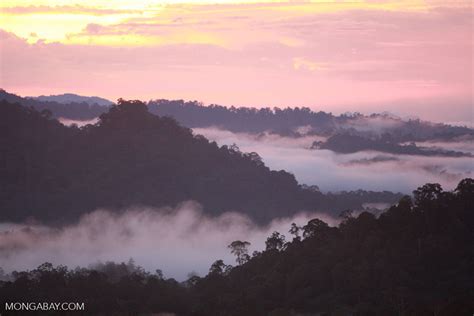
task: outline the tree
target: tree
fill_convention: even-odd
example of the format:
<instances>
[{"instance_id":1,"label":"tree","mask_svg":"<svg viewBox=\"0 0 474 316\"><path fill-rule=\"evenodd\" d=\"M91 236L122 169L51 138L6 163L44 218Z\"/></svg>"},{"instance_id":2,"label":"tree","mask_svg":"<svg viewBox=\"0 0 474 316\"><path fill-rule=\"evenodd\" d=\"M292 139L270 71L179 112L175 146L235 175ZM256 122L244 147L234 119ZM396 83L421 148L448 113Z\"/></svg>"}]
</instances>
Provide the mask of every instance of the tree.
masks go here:
<instances>
[{"instance_id":1,"label":"tree","mask_svg":"<svg viewBox=\"0 0 474 316\"><path fill-rule=\"evenodd\" d=\"M211 266L209 270L209 274L222 275L226 275L232 268L232 266L231 265L227 265L222 261L224 260L218 259L220 260L216 260Z\"/></svg>"},{"instance_id":2,"label":"tree","mask_svg":"<svg viewBox=\"0 0 474 316\"><path fill-rule=\"evenodd\" d=\"M275 230L270 237L268 237L265 243L266 247L266 251L275 250L280 251L284 249L285 243L285 236L276 231Z\"/></svg>"},{"instance_id":3,"label":"tree","mask_svg":"<svg viewBox=\"0 0 474 316\"><path fill-rule=\"evenodd\" d=\"M427 203L434 201L438 198L439 198L443 191L443 190L440 184L436 183L428 183L420 187L413 191L415 203L418 206L422 206Z\"/></svg>"},{"instance_id":4,"label":"tree","mask_svg":"<svg viewBox=\"0 0 474 316\"><path fill-rule=\"evenodd\" d=\"M300 233L301 229L302 231L302 227L299 226L294 223L292 223L289 232L291 234L294 236L293 240L297 240L299 241L301 240Z\"/></svg>"},{"instance_id":5,"label":"tree","mask_svg":"<svg viewBox=\"0 0 474 316\"><path fill-rule=\"evenodd\" d=\"M303 237L306 238L311 237L316 235L317 233L326 231L329 227L328 224L317 218L310 220L303 228Z\"/></svg>"},{"instance_id":6,"label":"tree","mask_svg":"<svg viewBox=\"0 0 474 316\"><path fill-rule=\"evenodd\" d=\"M146 104L138 100L126 100L119 98L117 104L110 108L109 112L100 115L99 125L103 126L107 126L111 128L120 128L139 127L143 127L145 122L150 121L152 117L147 108Z\"/></svg>"},{"instance_id":7,"label":"tree","mask_svg":"<svg viewBox=\"0 0 474 316\"><path fill-rule=\"evenodd\" d=\"M467 178L460 181L455 190L455 194L461 197L470 198L470 200L472 200L474 196L474 179L468 178Z\"/></svg>"},{"instance_id":8,"label":"tree","mask_svg":"<svg viewBox=\"0 0 474 316\"><path fill-rule=\"evenodd\" d=\"M247 241L243 241L235 240L237 241L233 241L227 248L231 249L231 253L236 256L236 262L237 262L239 266L247 262L250 258L248 254L248 248L251 244L251 243Z\"/></svg>"}]
</instances>

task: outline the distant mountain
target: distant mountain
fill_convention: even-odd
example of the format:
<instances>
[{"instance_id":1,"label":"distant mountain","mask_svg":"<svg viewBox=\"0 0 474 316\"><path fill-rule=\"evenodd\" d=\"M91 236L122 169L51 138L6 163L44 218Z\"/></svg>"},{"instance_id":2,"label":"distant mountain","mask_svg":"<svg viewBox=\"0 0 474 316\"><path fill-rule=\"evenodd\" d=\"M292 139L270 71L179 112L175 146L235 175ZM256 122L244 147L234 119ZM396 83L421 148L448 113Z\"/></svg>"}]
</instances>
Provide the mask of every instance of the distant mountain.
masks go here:
<instances>
[{"instance_id":1,"label":"distant mountain","mask_svg":"<svg viewBox=\"0 0 474 316\"><path fill-rule=\"evenodd\" d=\"M95 104L105 106L109 106L113 104L113 102L109 100L100 97L94 96L82 96L75 94L69 93L65 93L65 94L45 96L43 95L36 97L28 97L26 98L34 99L40 101L51 102L55 102L63 104L74 103L86 103L90 105L94 105Z\"/></svg>"},{"instance_id":2,"label":"distant mountain","mask_svg":"<svg viewBox=\"0 0 474 316\"><path fill-rule=\"evenodd\" d=\"M407 155L433 156L456 157L469 157L473 156L469 153L438 148L417 146L416 144L412 143L405 145L398 144L386 135L376 139L371 139L349 134L339 134L329 137L325 142L315 141L312 145L311 149L327 149L339 153L347 154L362 151L366 151L370 150L394 154Z\"/></svg>"},{"instance_id":3,"label":"distant mountain","mask_svg":"<svg viewBox=\"0 0 474 316\"><path fill-rule=\"evenodd\" d=\"M0 90L0 101L3 100L12 103L18 103L26 107L32 107L39 111L47 110L51 112L52 117L57 118L64 118L74 120L90 120L96 118L108 110L110 106L94 104L93 105L83 102L76 102L64 104L53 101L42 101L30 98L24 98L1 89Z\"/></svg>"},{"instance_id":4,"label":"distant mountain","mask_svg":"<svg viewBox=\"0 0 474 316\"><path fill-rule=\"evenodd\" d=\"M146 105L138 101L121 102L102 115L98 123L81 128L64 126L51 117L51 112L44 110L40 112L20 105L0 101L0 157L4 168L0 168L0 221L20 221L31 217L43 221L70 221L76 219L82 214L99 208L120 209L142 205L155 207L172 206L184 201L193 200L200 203L206 213L216 215L228 211L236 211L247 215L258 223L266 223L275 218L290 216L300 211L325 211L335 215L347 209L362 209L364 203L395 203L402 195L389 192L369 192L363 191L326 194L299 185L292 174L282 170L276 171L266 167L257 153L243 153L235 146L220 146L199 135L195 136L190 129L182 127L173 119L168 117L159 117L148 112Z\"/></svg>"},{"instance_id":5,"label":"distant mountain","mask_svg":"<svg viewBox=\"0 0 474 316\"><path fill-rule=\"evenodd\" d=\"M161 116L169 116L175 118L181 125L191 128L217 127L228 131L256 134L266 132L288 137L317 136L329 137L340 134L348 134L370 139L376 139L382 137L390 137L391 141L398 144L409 142L418 142L434 140L451 141L462 140L474 140L474 129L464 126L454 126L446 124L428 122L417 119L403 119L387 113L366 115L358 113L348 113L336 116L331 113L320 111L316 112L306 107L269 108L227 107L213 104L206 106L196 101L186 102L182 100L160 100L150 100L146 105L151 113ZM72 120L88 120L93 119L106 112L111 105L88 104L83 101L65 104L54 101L42 101L38 99L23 98L0 89L0 98L10 102L17 102L26 106L32 106L40 111L46 109L50 110L54 118L64 118Z\"/></svg>"},{"instance_id":6,"label":"distant mountain","mask_svg":"<svg viewBox=\"0 0 474 316\"><path fill-rule=\"evenodd\" d=\"M234 132L257 133L268 132L289 137L298 137L312 135L324 136L329 137L337 134L346 133L370 139L379 137L385 134L389 135L394 143L414 141L441 140L448 141L467 136L474 139L474 129L466 127L428 122L417 119L404 120L393 115L385 113L381 114L364 115L359 113L345 114L337 116L321 111L316 112L307 107L269 108L228 107L217 105L205 106L198 102L186 102L182 100L153 100L148 103L151 112L160 115L172 116L183 125L191 128L200 127L217 127Z\"/></svg>"}]
</instances>

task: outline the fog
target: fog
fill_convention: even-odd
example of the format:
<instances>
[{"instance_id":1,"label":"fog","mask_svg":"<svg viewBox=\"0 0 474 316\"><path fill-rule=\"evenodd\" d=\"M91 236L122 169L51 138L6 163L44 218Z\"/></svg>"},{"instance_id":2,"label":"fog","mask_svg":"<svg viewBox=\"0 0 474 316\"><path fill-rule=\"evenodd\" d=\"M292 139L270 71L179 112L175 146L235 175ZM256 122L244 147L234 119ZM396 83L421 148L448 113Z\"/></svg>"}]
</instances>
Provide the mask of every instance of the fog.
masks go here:
<instances>
[{"instance_id":1,"label":"fog","mask_svg":"<svg viewBox=\"0 0 474 316\"><path fill-rule=\"evenodd\" d=\"M347 121L339 126L339 128L346 129L354 129L360 132L368 132L372 133L376 135L380 135L388 131L392 130L396 128L400 128L404 123L402 119L391 114L386 113L385 116L376 116L372 117L368 116L357 117Z\"/></svg>"},{"instance_id":2,"label":"fog","mask_svg":"<svg viewBox=\"0 0 474 316\"><path fill-rule=\"evenodd\" d=\"M161 269L166 277L172 277L184 281L189 273L196 273L201 276L205 276L214 260L223 259L226 264L235 264L235 260L227 247L233 240L245 240L251 242L249 254L256 250L264 250L266 239L274 230L286 235L288 241L292 239L288 231L292 222L303 225L316 216L331 225L336 225L338 220L323 214L308 214L302 213L294 217L275 220L265 227L259 227L246 217L235 213L228 213L212 218L203 214L199 205L192 202L186 202L174 209L131 209L119 214L104 210L98 210L82 217L79 222L65 227L56 228L39 225L0 224L0 266L6 271L32 269L45 262L50 262L56 265L61 264L73 268L78 266L85 267L106 261L127 262L130 258L150 272Z\"/></svg>"},{"instance_id":3,"label":"fog","mask_svg":"<svg viewBox=\"0 0 474 316\"><path fill-rule=\"evenodd\" d=\"M367 151L350 154L338 154L328 150L309 150L313 141L325 139L318 137L307 136L297 139L267 134L257 136L243 133L234 133L214 128L195 128L194 132L205 136L221 145L237 144L242 152L257 152L269 168L278 170L282 169L294 174L299 182L310 185L317 185L323 192L361 189L378 191L385 190L407 193L426 183L440 183L446 191L453 189L461 179L473 176L474 165L471 157L435 157L389 154L372 151ZM454 143L434 143L430 145L450 149L455 149L470 152L473 147L472 142L467 140Z\"/></svg>"},{"instance_id":4,"label":"fog","mask_svg":"<svg viewBox=\"0 0 474 316\"><path fill-rule=\"evenodd\" d=\"M338 220L327 215L302 213L292 218L277 219L264 227L259 227L242 214L228 213L212 218L204 214L198 204L188 201L174 209L170 208L157 209L143 208L129 209L120 213L113 213L107 210L98 210L82 217L77 223L62 227L50 227L38 224L16 224L0 223L0 266L7 272L32 269L45 262L66 265L71 268L92 266L100 262L127 262L130 258L150 272L161 269L165 276L184 281L191 272L202 276L206 275L210 266L215 260L223 259L226 264L235 264L235 260L227 247L233 240L245 240L251 242L249 254L256 250L264 250L266 238L275 230L285 234L288 241L292 238L288 232L292 222L302 225L316 216L331 225L337 225ZM213 128L196 128L194 134L201 134L221 145L237 144L243 152L257 152L271 169L293 172L300 183L319 186L322 191L334 191L364 189L371 190L387 190L409 193L415 188L428 182L439 182L447 190L452 190L460 179L473 176L473 163L470 157L455 158L395 155L369 151L343 155L326 150L309 150L313 141L325 138L309 136L296 139L267 134L258 135L238 134ZM429 143L434 146L472 152L474 145L466 139L457 143ZM383 208L388 205L367 205L365 206Z\"/></svg>"},{"instance_id":5,"label":"fog","mask_svg":"<svg viewBox=\"0 0 474 316\"><path fill-rule=\"evenodd\" d=\"M474 154L474 138L472 137L463 137L465 138L461 138L457 141L452 142L442 141L436 141L416 142L416 146L430 147L443 148L441 149L449 150L467 152L473 154Z\"/></svg>"},{"instance_id":6,"label":"fog","mask_svg":"<svg viewBox=\"0 0 474 316\"><path fill-rule=\"evenodd\" d=\"M92 119L86 120L77 120L65 118L60 117L58 120L61 123L66 126L70 126L75 125L79 127L81 127L90 124L96 124L99 120L99 118L97 117Z\"/></svg>"}]
</instances>

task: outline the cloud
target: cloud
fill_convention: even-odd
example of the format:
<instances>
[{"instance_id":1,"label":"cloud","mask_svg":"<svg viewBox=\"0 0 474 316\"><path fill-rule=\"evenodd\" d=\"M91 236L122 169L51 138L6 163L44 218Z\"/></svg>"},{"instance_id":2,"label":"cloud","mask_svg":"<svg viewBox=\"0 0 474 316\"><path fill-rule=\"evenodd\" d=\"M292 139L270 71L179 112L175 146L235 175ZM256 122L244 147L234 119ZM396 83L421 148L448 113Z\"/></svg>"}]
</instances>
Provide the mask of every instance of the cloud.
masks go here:
<instances>
[{"instance_id":1,"label":"cloud","mask_svg":"<svg viewBox=\"0 0 474 316\"><path fill-rule=\"evenodd\" d=\"M453 158L447 157L434 157L399 155L390 155L372 151L362 152L351 154L337 154L328 150L309 150L314 140L325 140L320 137L305 137L296 139L271 135L258 136L240 133L234 133L213 128L195 128L194 132L205 136L221 145L236 143L243 152L258 152L267 166L275 170L283 169L294 174L297 180L301 183L318 186L323 192L361 189L379 191L386 190L410 194L416 188L427 183L440 183L447 190L453 190L461 179L474 176L474 168L470 157ZM472 142L462 140L458 143L451 143L450 146L459 150L469 151L472 146ZM437 144L442 146L442 142Z\"/></svg>"},{"instance_id":2,"label":"cloud","mask_svg":"<svg viewBox=\"0 0 474 316\"><path fill-rule=\"evenodd\" d=\"M98 16L77 19L59 15L46 23L45 19L5 23L3 27L26 38L0 43L2 55L3 88L26 95L61 93L79 85L84 94L101 95L113 99L121 97L142 99L157 98L193 99L215 104L258 106L307 106L334 112L357 111L389 111L400 114L417 115L427 119L459 121L472 114L472 36L471 6L468 2L465 7L437 7L421 5L404 9L399 6L383 9L381 5L354 7L348 4L284 4L171 5L152 7L146 13L122 17L118 15Z\"/></svg>"},{"instance_id":3,"label":"cloud","mask_svg":"<svg viewBox=\"0 0 474 316\"><path fill-rule=\"evenodd\" d=\"M35 6L17 6L5 7L1 8L1 13L11 15L18 15L45 14L63 14L86 15L104 15L127 14L141 14L142 11L126 9L101 8L78 5L62 5L54 6L40 5Z\"/></svg>"},{"instance_id":4,"label":"cloud","mask_svg":"<svg viewBox=\"0 0 474 316\"><path fill-rule=\"evenodd\" d=\"M0 224L0 258L1 266L5 271L32 269L45 262L67 265L71 268L109 261L123 262L131 258L146 269L153 272L161 268L165 276L184 280L189 272L195 271L202 276L206 275L210 266L215 260L222 259L228 264L235 265L235 259L226 247L234 240L245 240L251 242L250 253L254 250L263 250L266 238L275 230L286 235L291 241L291 236L287 233L292 222L305 225L308 220L317 217L334 226L339 221L322 214L301 214L291 218L277 219L265 227L258 227L247 218L239 214L229 213L213 218L204 215L197 204L188 202L175 209L132 209L119 214L103 210L99 210L84 216L79 222L62 228L57 228L38 225L16 224Z\"/></svg>"},{"instance_id":5,"label":"cloud","mask_svg":"<svg viewBox=\"0 0 474 316\"><path fill-rule=\"evenodd\" d=\"M324 63L320 63L309 60L304 58L298 57L294 58L293 59L293 66L295 70L307 70L313 72L313 71L324 70L326 67Z\"/></svg>"},{"instance_id":6,"label":"cloud","mask_svg":"<svg viewBox=\"0 0 474 316\"><path fill-rule=\"evenodd\" d=\"M98 24L92 23L91 23L86 26L85 31L90 34L97 34L101 32L104 28L104 26Z\"/></svg>"},{"instance_id":7,"label":"cloud","mask_svg":"<svg viewBox=\"0 0 474 316\"><path fill-rule=\"evenodd\" d=\"M85 126L89 124L96 124L99 120L99 118L96 118L88 120L75 120L59 117L58 120L60 122L64 125L69 126L75 125L79 127Z\"/></svg>"}]
</instances>

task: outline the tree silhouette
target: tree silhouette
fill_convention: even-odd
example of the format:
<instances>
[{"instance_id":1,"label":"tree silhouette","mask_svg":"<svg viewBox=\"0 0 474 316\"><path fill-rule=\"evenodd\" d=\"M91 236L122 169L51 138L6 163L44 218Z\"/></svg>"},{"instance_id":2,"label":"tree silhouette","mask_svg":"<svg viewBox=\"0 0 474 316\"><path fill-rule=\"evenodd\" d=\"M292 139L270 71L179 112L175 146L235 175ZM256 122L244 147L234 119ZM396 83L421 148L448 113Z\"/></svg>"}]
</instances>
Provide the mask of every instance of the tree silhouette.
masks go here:
<instances>
[{"instance_id":1,"label":"tree silhouette","mask_svg":"<svg viewBox=\"0 0 474 316\"><path fill-rule=\"evenodd\" d=\"M302 229L303 228L294 223L292 223L290 228L289 233L294 236L293 239L294 240L296 240L301 241L300 232Z\"/></svg>"},{"instance_id":2,"label":"tree silhouette","mask_svg":"<svg viewBox=\"0 0 474 316\"><path fill-rule=\"evenodd\" d=\"M265 243L266 247L266 251L275 250L280 251L284 249L285 243L285 236L276 231L274 232L273 232L271 236L266 239Z\"/></svg>"},{"instance_id":3,"label":"tree silhouette","mask_svg":"<svg viewBox=\"0 0 474 316\"><path fill-rule=\"evenodd\" d=\"M303 227L303 237L306 238L314 236L319 233L323 233L328 230L329 227L328 224L317 218L311 220L304 226Z\"/></svg>"},{"instance_id":4,"label":"tree silhouette","mask_svg":"<svg viewBox=\"0 0 474 316\"><path fill-rule=\"evenodd\" d=\"M228 273L232 267L233 266L227 265L222 261L224 260L218 259L220 260L216 260L211 266L209 270L209 274L213 274L222 275L228 274Z\"/></svg>"},{"instance_id":5,"label":"tree silhouette","mask_svg":"<svg viewBox=\"0 0 474 316\"><path fill-rule=\"evenodd\" d=\"M231 249L231 253L236 256L236 262L237 262L239 266L247 262L250 258L248 254L248 248L251 244L251 243L247 241L243 241L237 240L235 241L234 241L229 245L228 246L229 249Z\"/></svg>"}]
</instances>

